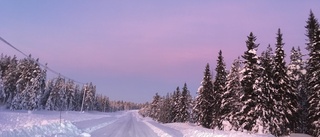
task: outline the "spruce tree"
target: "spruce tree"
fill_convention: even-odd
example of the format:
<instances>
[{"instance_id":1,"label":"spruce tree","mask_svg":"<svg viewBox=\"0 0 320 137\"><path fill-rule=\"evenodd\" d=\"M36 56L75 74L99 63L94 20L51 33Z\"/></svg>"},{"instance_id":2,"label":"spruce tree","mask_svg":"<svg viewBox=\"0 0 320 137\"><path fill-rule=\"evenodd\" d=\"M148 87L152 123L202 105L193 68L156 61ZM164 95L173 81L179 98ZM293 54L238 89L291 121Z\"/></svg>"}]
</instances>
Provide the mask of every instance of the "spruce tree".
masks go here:
<instances>
[{"instance_id":1,"label":"spruce tree","mask_svg":"<svg viewBox=\"0 0 320 137\"><path fill-rule=\"evenodd\" d=\"M159 113L158 122L165 123L169 123L165 120L167 120L167 117L165 103L165 98L166 100L165 95L164 98L163 96L159 102L159 108L160 106L159 111Z\"/></svg>"},{"instance_id":2,"label":"spruce tree","mask_svg":"<svg viewBox=\"0 0 320 137\"><path fill-rule=\"evenodd\" d=\"M67 100L66 85L66 79L64 78L60 78L62 79L58 79L60 80L55 82L58 82L55 84L55 88L58 90L59 98L59 106L56 107L56 110L64 111L67 110L67 106L68 104Z\"/></svg>"},{"instance_id":3,"label":"spruce tree","mask_svg":"<svg viewBox=\"0 0 320 137\"><path fill-rule=\"evenodd\" d=\"M94 85L93 87L93 85L90 81L90 83L85 85L83 89L83 90L85 97L84 96L83 110L90 111L93 109L94 100L95 96L95 91L96 89ZM123 107L122 110L124 109Z\"/></svg>"},{"instance_id":4,"label":"spruce tree","mask_svg":"<svg viewBox=\"0 0 320 137\"><path fill-rule=\"evenodd\" d=\"M5 93L4 87L5 87L4 83L4 79L5 75L8 70L8 67L10 63L10 56L5 56L2 54L1 53L0 64L0 85L1 83L0 88L0 105L5 104L6 104L6 100L8 95L6 91Z\"/></svg>"},{"instance_id":5,"label":"spruce tree","mask_svg":"<svg viewBox=\"0 0 320 137\"><path fill-rule=\"evenodd\" d=\"M83 98L83 95L80 88L80 85L76 84L78 85L75 85L75 101L73 105L75 106L75 110L78 111L82 110L81 109L82 102ZM111 111L110 109L109 111Z\"/></svg>"},{"instance_id":6,"label":"spruce tree","mask_svg":"<svg viewBox=\"0 0 320 137\"><path fill-rule=\"evenodd\" d=\"M188 122L190 119L190 107L191 101L192 99L189 91L187 87L187 84L185 83L182 89L181 97L180 100L181 100L180 103L180 112L179 110L180 116L180 122Z\"/></svg>"},{"instance_id":7,"label":"spruce tree","mask_svg":"<svg viewBox=\"0 0 320 137\"><path fill-rule=\"evenodd\" d=\"M17 69L18 61L16 58L16 56L14 56L14 57L10 59L10 63L9 63L5 72L2 72L4 77L3 78L3 89L5 93L5 96L6 108L10 108L12 106L12 102L17 93L17 88L16 84L19 78L19 74Z\"/></svg>"},{"instance_id":8,"label":"spruce tree","mask_svg":"<svg viewBox=\"0 0 320 137\"><path fill-rule=\"evenodd\" d=\"M11 109L25 109L30 110L37 109L38 105L41 95L41 89L40 85L41 79L41 71L40 67L38 63L38 59L34 60L29 54L29 57L24 59L20 60L17 66L17 69L19 77L16 83L17 89L17 93L14 97L12 102Z\"/></svg>"},{"instance_id":9,"label":"spruce tree","mask_svg":"<svg viewBox=\"0 0 320 137\"><path fill-rule=\"evenodd\" d=\"M103 100L102 102L103 96L101 94L97 94L95 97L94 102L94 106L93 110L99 111L103 111L103 104L102 106Z\"/></svg>"},{"instance_id":10,"label":"spruce tree","mask_svg":"<svg viewBox=\"0 0 320 137\"><path fill-rule=\"evenodd\" d=\"M271 131L271 133L277 136L284 135L289 135L291 130L293 127L293 123L295 119L297 119L296 115L297 111L297 93L294 92L290 82L291 82L287 74L287 69L285 59L285 54L283 48L284 43L282 41L282 34L280 30L278 28L276 47L274 61L274 76L273 74L274 80L275 101L276 101L275 107L277 112L276 115L277 118L280 118L278 122L278 127L273 127ZM276 121L275 124L277 124Z\"/></svg>"},{"instance_id":11,"label":"spruce tree","mask_svg":"<svg viewBox=\"0 0 320 137\"><path fill-rule=\"evenodd\" d=\"M213 100L214 98L213 105L213 122L211 126L212 128L216 128L221 127L221 123L219 123L221 118L221 114L220 113L221 107L222 97L221 97L224 92L225 87L226 83L227 72L226 71L226 67L223 56L222 55L222 51L220 50L219 52L216 69L215 68L216 74L213 85Z\"/></svg>"},{"instance_id":12,"label":"spruce tree","mask_svg":"<svg viewBox=\"0 0 320 137\"><path fill-rule=\"evenodd\" d=\"M306 36L308 37L307 42L308 40L307 44L307 48L306 49L310 52L312 52L312 47L314 47L313 42L314 44L315 39L316 31L318 31L319 27L319 23L315 16L314 15L311 9L310 12L308 20L306 21L307 25L304 27L307 29L306 32Z\"/></svg>"},{"instance_id":13,"label":"spruce tree","mask_svg":"<svg viewBox=\"0 0 320 137\"><path fill-rule=\"evenodd\" d=\"M42 79L42 75L40 67L37 62L32 62L35 64L32 64L34 68L30 71L32 75L32 78L30 79L30 83L28 83L25 89L22 93L24 94L24 97L22 101L21 100L22 107L23 109L32 110L37 109L39 105L37 104L40 104L40 100L42 95L42 89L41 85Z\"/></svg>"},{"instance_id":14,"label":"spruce tree","mask_svg":"<svg viewBox=\"0 0 320 137\"><path fill-rule=\"evenodd\" d=\"M240 81L241 75L240 70L241 72L241 62L240 58L236 59L235 59L231 67L230 72L227 76L226 86L225 87L225 91L222 95L221 110L220 109L221 118L219 123L222 123L221 129L224 130L238 130L239 126L238 120L234 118L234 114L239 111L240 111L241 106L242 106L239 98L243 93L242 94L242 89ZM229 126L231 123L232 127L230 128Z\"/></svg>"},{"instance_id":15,"label":"spruce tree","mask_svg":"<svg viewBox=\"0 0 320 137\"><path fill-rule=\"evenodd\" d=\"M53 89L54 84L53 82L55 81L51 80L48 80L46 84L45 90L42 96L42 98L40 104L41 108L40 106L41 109L46 109L46 104L49 98L50 94L50 93Z\"/></svg>"},{"instance_id":16,"label":"spruce tree","mask_svg":"<svg viewBox=\"0 0 320 137\"><path fill-rule=\"evenodd\" d=\"M65 86L66 91L65 92L67 93L65 93L67 97L67 109L65 110L75 110L75 104L74 106L75 102L74 104L75 100L75 85L73 81L72 80L68 80L68 81ZM103 99L101 98L103 97L99 98L99 99Z\"/></svg>"},{"instance_id":17,"label":"spruce tree","mask_svg":"<svg viewBox=\"0 0 320 137\"><path fill-rule=\"evenodd\" d=\"M253 131L263 133L269 133L270 128L273 124L277 122L275 115L274 108L274 104L276 104L274 98L274 94L273 83L274 85L273 76L273 56L272 49L270 45L268 45L267 50L263 52L259 58L258 76L254 85L255 88L258 95L257 99L257 103L256 110L259 116L258 121L253 130Z\"/></svg>"},{"instance_id":18,"label":"spruce tree","mask_svg":"<svg viewBox=\"0 0 320 137\"><path fill-rule=\"evenodd\" d=\"M290 60L290 64L289 62L287 73L290 79L292 86L294 90L298 95L298 103L299 103L298 107L298 111L297 115L298 119L295 119L294 123L293 124L293 132L298 133L306 133L307 123L307 108L306 103L307 105L307 99L305 87L305 75L306 71L304 66L304 62L302 59L303 54L302 56L299 46L297 50L293 47L291 51Z\"/></svg>"},{"instance_id":19,"label":"spruce tree","mask_svg":"<svg viewBox=\"0 0 320 137\"><path fill-rule=\"evenodd\" d=\"M30 90L25 88L30 85L31 74L29 72L29 68L31 67L28 59L26 57L25 59L19 60L18 64L16 69L17 69L18 78L15 84L16 88L16 93L11 103L12 103L10 107L11 110L18 110L22 109L22 106L25 106L26 103L24 101L22 104L22 100L23 100L28 97L25 97L27 93L27 90Z\"/></svg>"},{"instance_id":20,"label":"spruce tree","mask_svg":"<svg viewBox=\"0 0 320 137\"><path fill-rule=\"evenodd\" d=\"M158 94L157 92L153 98L153 100L151 104L150 105L150 112L149 116L155 120L157 120L158 122L159 118L158 120L159 116L159 111L161 98Z\"/></svg>"},{"instance_id":21,"label":"spruce tree","mask_svg":"<svg viewBox=\"0 0 320 137\"><path fill-rule=\"evenodd\" d=\"M313 33L314 38L310 38L308 39L313 41L309 44L310 48L309 57L307 64L307 72L306 76L308 81L307 86L308 96L308 120L310 125L309 126L309 133L314 136L320 136L320 102L320 62L320 31L319 28L315 29L314 34Z\"/></svg>"},{"instance_id":22,"label":"spruce tree","mask_svg":"<svg viewBox=\"0 0 320 137\"><path fill-rule=\"evenodd\" d=\"M211 73L209 64L207 64L205 70L203 79L197 93L198 95L196 98L196 103L194 107L194 111L196 115L196 120L195 118L196 123L206 128L210 128L211 125L213 121L213 108L212 110L214 100L213 97L213 86Z\"/></svg>"},{"instance_id":23,"label":"spruce tree","mask_svg":"<svg viewBox=\"0 0 320 137\"><path fill-rule=\"evenodd\" d=\"M258 57L256 54L256 49L259 45L255 43L256 39L256 35L255 37L252 32L251 32L246 42L247 50L242 57L244 65L242 77L241 81L241 85L243 90L243 94L240 98L240 101L243 102L243 105L239 112L235 114L237 118L242 129L250 131L252 131L254 125L258 122L256 121L260 115L256 112L255 108L258 103L257 101L258 95L254 86L255 82L257 78L258 66Z\"/></svg>"},{"instance_id":24,"label":"spruce tree","mask_svg":"<svg viewBox=\"0 0 320 137\"><path fill-rule=\"evenodd\" d=\"M173 102L173 107L172 114L174 117L172 122L181 122L180 119L181 119L180 106L180 101L181 101L180 99L181 95L179 87L177 87L173 94L172 98Z\"/></svg>"},{"instance_id":25,"label":"spruce tree","mask_svg":"<svg viewBox=\"0 0 320 137\"><path fill-rule=\"evenodd\" d=\"M38 96L39 100L38 107L40 109L44 109L46 100L47 100L48 96L49 95L45 95L46 93L47 72L47 65L46 63L45 68L42 69L41 72L39 80L40 94Z\"/></svg>"},{"instance_id":26,"label":"spruce tree","mask_svg":"<svg viewBox=\"0 0 320 137\"><path fill-rule=\"evenodd\" d=\"M106 96L104 96L103 99L103 112L110 112L110 101L108 97Z\"/></svg>"},{"instance_id":27,"label":"spruce tree","mask_svg":"<svg viewBox=\"0 0 320 137\"><path fill-rule=\"evenodd\" d=\"M161 99L160 103L159 118L159 122L165 123L169 123L173 121L174 117L172 112L173 109L172 96L168 93L166 96Z\"/></svg>"},{"instance_id":28,"label":"spruce tree","mask_svg":"<svg viewBox=\"0 0 320 137\"><path fill-rule=\"evenodd\" d=\"M1 105L5 104L5 100L6 96L5 91L4 93L3 82L1 78L0 80L0 105Z\"/></svg>"},{"instance_id":29,"label":"spruce tree","mask_svg":"<svg viewBox=\"0 0 320 137\"><path fill-rule=\"evenodd\" d=\"M11 57L10 56L6 56L5 54L5 57L2 53L1 55L0 62L0 78L2 79L5 75L5 73L8 69L8 67L10 63Z\"/></svg>"},{"instance_id":30,"label":"spruce tree","mask_svg":"<svg viewBox=\"0 0 320 137\"><path fill-rule=\"evenodd\" d=\"M46 105L45 109L48 110L57 110L55 111L63 110L64 107L65 109L66 102L65 98L63 92L64 94L64 88L63 88L65 83L65 79L60 76L59 75L56 79L55 77L54 83L53 81L52 91L50 91L50 94L46 103Z\"/></svg>"}]
</instances>

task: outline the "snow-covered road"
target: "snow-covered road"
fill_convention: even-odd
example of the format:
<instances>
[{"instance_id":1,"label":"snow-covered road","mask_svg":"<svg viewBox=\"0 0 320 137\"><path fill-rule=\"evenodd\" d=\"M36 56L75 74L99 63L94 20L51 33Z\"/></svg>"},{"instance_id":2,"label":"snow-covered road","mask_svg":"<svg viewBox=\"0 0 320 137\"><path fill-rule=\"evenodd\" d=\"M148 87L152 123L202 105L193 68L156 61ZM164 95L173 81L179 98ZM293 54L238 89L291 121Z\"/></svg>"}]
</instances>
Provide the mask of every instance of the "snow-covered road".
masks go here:
<instances>
[{"instance_id":1,"label":"snow-covered road","mask_svg":"<svg viewBox=\"0 0 320 137\"><path fill-rule=\"evenodd\" d=\"M60 113L52 111L36 111L32 112L24 111L18 111L0 110L0 136L7 137L35 137L33 136L42 137L49 137L53 136L58 137L82 137L86 136L97 137L273 137L272 135L260 134L251 134L233 131L223 131L207 129L188 123L181 123L161 124L149 118L145 118L139 115L137 111L127 111L111 113L93 112L86 112L82 113L78 112L62 112L62 123L60 123ZM311 137L308 136L296 134L292 137Z\"/></svg>"},{"instance_id":2,"label":"snow-covered road","mask_svg":"<svg viewBox=\"0 0 320 137\"><path fill-rule=\"evenodd\" d=\"M113 123L100 129L95 131L90 134L93 136L95 136L100 137L98 136L104 137L108 136L113 137L155 137L157 136L148 126L143 123L138 121L133 117L129 114L119 119Z\"/></svg>"},{"instance_id":3,"label":"snow-covered road","mask_svg":"<svg viewBox=\"0 0 320 137\"><path fill-rule=\"evenodd\" d=\"M108 117L92 120L77 122L73 123L82 130L89 133L91 136L98 137L108 137L106 136L115 137L156 137L158 136L152 129L139 119L134 111L129 111L131 112L125 112L124 114L120 115L115 115Z\"/></svg>"},{"instance_id":4,"label":"snow-covered road","mask_svg":"<svg viewBox=\"0 0 320 137\"><path fill-rule=\"evenodd\" d=\"M74 122L74 125L84 132L83 135L90 134L91 136L98 137L104 137L108 136L113 137L160 137L158 136L166 137L170 137L183 136L183 134L177 130L169 127L164 126L148 118L143 118L136 112L138 111L129 111L121 113L120 113L97 119L86 120L84 121Z\"/></svg>"}]
</instances>

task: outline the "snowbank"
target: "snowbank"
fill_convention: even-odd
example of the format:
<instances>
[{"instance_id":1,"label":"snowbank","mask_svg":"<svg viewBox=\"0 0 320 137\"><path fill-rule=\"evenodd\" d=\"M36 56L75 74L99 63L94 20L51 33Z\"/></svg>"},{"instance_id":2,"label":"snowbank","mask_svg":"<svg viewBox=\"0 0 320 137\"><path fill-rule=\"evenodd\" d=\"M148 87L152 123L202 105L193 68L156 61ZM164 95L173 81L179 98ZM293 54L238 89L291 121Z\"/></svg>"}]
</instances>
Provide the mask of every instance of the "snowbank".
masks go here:
<instances>
[{"instance_id":1,"label":"snowbank","mask_svg":"<svg viewBox=\"0 0 320 137\"><path fill-rule=\"evenodd\" d=\"M182 132L184 137L223 137L274 137L273 135L263 134L251 134L242 132L230 131L224 131L208 129L189 123L171 123L166 125L174 129L178 130Z\"/></svg>"},{"instance_id":2,"label":"snowbank","mask_svg":"<svg viewBox=\"0 0 320 137\"><path fill-rule=\"evenodd\" d=\"M24 137L28 136L32 137L49 136L77 136L81 134L83 132L80 130L69 121L66 121L60 124L60 122L48 122L49 123L37 125L27 126L23 128L17 128L8 130L0 131L0 135L2 136L9 137Z\"/></svg>"},{"instance_id":3,"label":"snowbank","mask_svg":"<svg viewBox=\"0 0 320 137\"><path fill-rule=\"evenodd\" d=\"M97 119L103 117L109 117L105 113L93 112L89 113L71 112L61 112L61 121L60 118L60 112L50 111L20 111L0 110L0 136L11 137L23 136L24 137L28 136L33 137L38 136L79 136L84 133L74 125L73 122L92 119Z\"/></svg>"},{"instance_id":4,"label":"snowbank","mask_svg":"<svg viewBox=\"0 0 320 137\"><path fill-rule=\"evenodd\" d=\"M189 123L179 123L161 124L149 118L145 118L139 115L137 111L132 111L112 113L90 112L62 112L61 115L62 119L60 124L60 112L48 111L37 111L33 112L23 111L18 111L0 110L0 136L9 137L31 137L54 136L65 137L80 136L84 137L97 136L104 136L103 134L111 133L115 131L125 133L130 131L135 133L149 137L151 136L168 137L273 137L272 135L262 134L254 134L232 131L224 131L208 129ZM312 136L301 134L292 134L291 137L310 137ZM137 129L143 129L144 132L136 132ZM149 132L145 132L148 128L149 128ZM137 136L136 134L132 135L129 136ZM124 126L126 125L132 125L130 126ZM106 130L111 129L113 130Z\"/></svg>"}]
</instances>

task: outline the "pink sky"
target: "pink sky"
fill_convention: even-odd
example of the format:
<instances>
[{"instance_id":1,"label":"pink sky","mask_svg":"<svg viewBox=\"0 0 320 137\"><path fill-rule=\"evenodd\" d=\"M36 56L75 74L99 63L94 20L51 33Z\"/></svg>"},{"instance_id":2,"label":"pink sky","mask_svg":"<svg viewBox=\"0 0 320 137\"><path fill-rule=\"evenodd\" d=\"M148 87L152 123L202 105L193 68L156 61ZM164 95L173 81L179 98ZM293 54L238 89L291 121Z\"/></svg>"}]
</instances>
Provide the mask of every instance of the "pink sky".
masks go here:
<instances>
[{"instance_id":1,"label":"pink sky","mask_svg":"<svg viewBox=\"0 0 320 137\"><path fill-rule=\"evenodd\" d=\"M250 1L194 1L190 2L182 1L123 1L119 2L103 1L60 1L24 1L20 2L10 1L3 1L0 7L0 32L0 36L4 38L23 51L39 58L42 63L47 62L51 68L73 79L84 82L92 82L97 85L98 92L106 95L115 100L125 100L139 102L151 101L153 95L158 92L162 95L172 91L178 86L182 86L185 81L189 86L190 92L194 95L201 82L204 68L206 63L210 63L212 68L215 68L218 51L222 49L228 69L232 61L244 52L246 36L252 31L257 37L257 43L260 43L259 52L265 50L268 44L274 46L277 29L281 28L283 34L287 56L292 46L299 46L304 50L305 36L305 24L311 8L317 17L320 17L319 1L312 0L307 2L297 1L278 1L274 0ZM9 48L4 44L0 42L0 49L2 53L12 55L18 53Z\"/></svg>"}]
</instances>

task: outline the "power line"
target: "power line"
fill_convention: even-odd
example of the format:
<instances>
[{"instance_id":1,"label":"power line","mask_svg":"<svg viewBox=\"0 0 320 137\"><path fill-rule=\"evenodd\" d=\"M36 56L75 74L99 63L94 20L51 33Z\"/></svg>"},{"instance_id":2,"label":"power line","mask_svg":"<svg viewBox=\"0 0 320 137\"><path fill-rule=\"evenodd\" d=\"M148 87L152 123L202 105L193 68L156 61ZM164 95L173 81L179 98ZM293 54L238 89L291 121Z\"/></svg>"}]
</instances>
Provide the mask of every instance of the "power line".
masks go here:
<instances>
[{"instance_id":1,"label":"power line","mask_svg":"<svg viewBox=\"0 0 320 137\"><path fill-rule=\"evenodd\" d=\"M19 52L25 56L29 58L29 56L20 50L15 47L4 39L0 36L0 40L12 48Z\"/></svg>"},{"instance_id":2,"label":"power line","mask_svg":"<svg viewBox=\"0 0 320 137\"><path fill-rule=\"evenodd\" d=\"M76 83L84 85L85 83L77 81L66 76L61 74L62 73L59 73L56 71L50 68L46 65L43 64L38 61L34 61L38 63L38 65L43 66L41 67L47 68L45 69L53 73L54 74L55 74L66 79L68 79L74 81ZM7 41L3 38L0 36L0 40L6 44L7 45L14 49L29 59L33 61L35 60L29 56L14 46Z\"/></svg>"}]
</instances>

